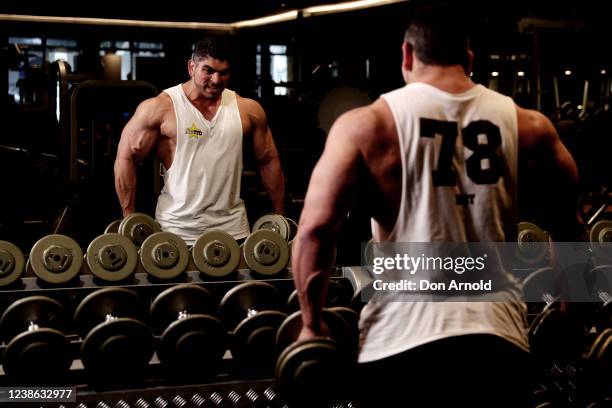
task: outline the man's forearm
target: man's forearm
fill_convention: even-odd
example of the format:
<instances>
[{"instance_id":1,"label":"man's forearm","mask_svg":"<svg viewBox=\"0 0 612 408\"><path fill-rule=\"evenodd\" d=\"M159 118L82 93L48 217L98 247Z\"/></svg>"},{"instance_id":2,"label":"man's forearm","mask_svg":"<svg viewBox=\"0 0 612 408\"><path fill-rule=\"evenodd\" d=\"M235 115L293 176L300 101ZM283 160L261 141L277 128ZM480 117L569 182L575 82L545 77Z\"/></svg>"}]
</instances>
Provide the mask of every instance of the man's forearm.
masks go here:
<instances>
[{"instance_id":1,"label":"man's forearm","mask_svg":"<svg viewBox=\"0 0 612 408\"><path fill-rule=\"evenodd\" d=\"M327 292L327 288L334 255L333 246L329 244L330 240L324 238L315 232L306 230L298 233L294 244L292 264L295 284L298 295L300 301L304 326L314 334L321 334L321 311L324 306Z\"/></svg>"},{"instance_id":2,"label":"man's forearm","mask_svg":"<svg viewBox=\"0 0 612 408\"><path fill-rule=\"evenodd\" d=\"M265 188L271 199L273 207L275 213L281 214L285 215L285 182L278 156L277 156L266 162L267 163L260 164L260 174Z\"/></svg>"},{"instance_id":3,"label":"man's forearm","mask_svg":"<svg viewBox=\"0 0 612 408\"><path fill-rule=\"evenodd\" d=\"M137 171L135 163L129 159L120 159L118 158L115 163L115 185L116 191L122 211L124 217L134 212L135 208L136 189L137 181L136 173Z\"/></svg>"}]
</instances>

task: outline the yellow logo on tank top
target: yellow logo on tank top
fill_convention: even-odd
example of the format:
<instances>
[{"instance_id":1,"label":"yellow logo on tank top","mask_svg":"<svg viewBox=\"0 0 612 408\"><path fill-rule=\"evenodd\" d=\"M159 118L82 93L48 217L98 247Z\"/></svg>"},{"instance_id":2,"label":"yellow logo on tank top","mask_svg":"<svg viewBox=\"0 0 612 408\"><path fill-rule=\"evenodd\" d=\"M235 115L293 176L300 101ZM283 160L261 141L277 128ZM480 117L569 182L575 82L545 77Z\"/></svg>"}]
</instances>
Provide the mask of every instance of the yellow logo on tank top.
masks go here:
<instances>
[{"instance_id":1,"label":"yellow logo on tank top","mask_svg":"<svg viewBox=\"0 0 612 408\"><path fill-rule=\"evenodd\" d=\"M203 134L202 130L201 130L195 126L195 123L192 123L192 126L186 129L185 133L191 140L191 138L200 139L203 135Z\"/></svg>"}]
</instances>

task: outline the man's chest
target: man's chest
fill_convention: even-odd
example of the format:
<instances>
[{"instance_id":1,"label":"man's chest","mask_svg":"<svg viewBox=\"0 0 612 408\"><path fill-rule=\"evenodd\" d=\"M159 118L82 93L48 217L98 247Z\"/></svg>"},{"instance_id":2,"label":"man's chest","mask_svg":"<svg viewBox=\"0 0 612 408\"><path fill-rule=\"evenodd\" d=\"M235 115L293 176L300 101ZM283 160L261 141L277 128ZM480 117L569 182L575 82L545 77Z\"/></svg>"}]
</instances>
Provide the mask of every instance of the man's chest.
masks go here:
<instances>
[{"instance_id":1,"label":"man's chest","mask_svg":"<svg viewBox=\"0 0 612 408\"><path fill-rule=\"evenodd\" d=\"M160 132L162 136L171 140L176 141L179 135L194 139L208 135L230 132L234 133L239 132L243 136L249 135L252 130L252 125L248 117L239 111L233 115L223 115L215 117L212 121L204 120L203 115L194 114L190 113L181 115L178 119L176 114L173 109L172 112L165 115L160 127Z\"/></svg>"}]
</instances>

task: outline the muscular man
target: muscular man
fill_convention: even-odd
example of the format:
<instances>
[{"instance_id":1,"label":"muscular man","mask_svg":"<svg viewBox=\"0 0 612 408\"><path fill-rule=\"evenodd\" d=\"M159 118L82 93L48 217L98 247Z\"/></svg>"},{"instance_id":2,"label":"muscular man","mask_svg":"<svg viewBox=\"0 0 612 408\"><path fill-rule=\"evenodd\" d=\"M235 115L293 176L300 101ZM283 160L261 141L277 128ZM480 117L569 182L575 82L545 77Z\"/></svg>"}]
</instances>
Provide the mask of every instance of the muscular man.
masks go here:
<instances>
[{"instance_id":1,"label":"muscular man","mask_svg":"<svg viewBox=\"0 0 612 408\"><path fill-rule=\"evenodd\" d=\"M190 80L164 91L158 96L142 102L123 130L115 164L115 185L124 216L135 211L136 165L154 150L165 169L164 186L157 203L156 218L163 230L175 233L191 245L207 229L221 229L239 240L249 235L249 225L243 200L239 197L242 172L242 137L251 138L263 183L272 200L274 212L284 214L284 180L276 147L263 109L256 101L241 97L237 93L226 88L230 74L230 50L224 42L214 39L206 39L197 43L188 65Z\"/></svg>"},{"instance_id":2,"label":"muscular man","mask_svg":"<svg viewBox=\"0 0 612 408\"><path fill-rule=\"evenodd\" d=\"M518 151L541 169L547 169L565 189L552 190L548 196L553 203L571 202L577 179L576 166L550 121L540 113L518 107L511 99L472 82L469 75L472 58L463 21L457 14L442 8L429 8L413 16L402 45L402 74L407 85L384 95L369 106L353 110L340 117L332 127L324 152L312 175L293 250L293 272L303 314L304 328L299 338L304 339L327 333L321 314L336 239L343 219L354 200L367 200L372 213L373 236L376 242L502 242L516 238L516 185ZM515 281L508 275L505 286L498 296L503 302L409 302L403 301L369 302L361 313L359 358L364 407L440 406L521 406L527 394L525 380L527 374L528 350L526 309ZM575 222L574 206L556 204L551 209L561 210L554 231L561 231ZM367 194L357 196L358 188L372 187Z\"/></svg>"}]
</instances>

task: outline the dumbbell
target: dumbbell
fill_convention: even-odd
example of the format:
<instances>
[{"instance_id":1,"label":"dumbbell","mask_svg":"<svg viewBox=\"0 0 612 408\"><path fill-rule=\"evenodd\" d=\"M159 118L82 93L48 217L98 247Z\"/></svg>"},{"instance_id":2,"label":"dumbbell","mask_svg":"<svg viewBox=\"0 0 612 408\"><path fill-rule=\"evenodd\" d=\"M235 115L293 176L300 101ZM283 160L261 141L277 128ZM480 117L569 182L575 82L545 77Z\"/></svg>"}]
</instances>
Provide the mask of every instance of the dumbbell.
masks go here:
<instances>
[{"instance_id":1,"label":"dumbbell","mask_svg":"<svg viewBox=\"0 0 612 408\"><path fill-rule=\"evenodd\" d=\"M561 291L559 278L555 276L552 267L543 267L532 272L523 279L521 284L523 288L524 298L528 306L528 314L532 316L536 315L542 311L545 307L558 301Z\"/></svg>"},{"instance_id":2,"label":"dumbbell","mask_svg":"<svg viewBox=\"0 0 612 408\"><path fill-rule=\"evenodd\" d=\"M234 238L227 233L219 230L211 230L201 235L194 244L191 250L191 255L195 265L198 270L210 278L224 278L234 273L238 268L240 261L240 247Z\"/></svg>"},{"instance_id":3,"label":"dumbbell","mask_svg":"<svg viewBox=\"0 0 612 408\"><path fill-rule=\"evenodd\" d=\"M243 246L243 255L246 265L253 271L261 275L268 276L275 275L285 270L289 262L289 247L287 241L280 235L272 230L261 229L253 232L245 239Z\"/></svg>"},{"instance_id":4,"label":"dumbbell","mask_svg":"<svg viewBox=\"0 0 612 408\"><path fill-rule=\"evenodd\" d=\"M153 354L154 348L154 340L151 331L143 322L145 315L145 311L138 296L132 291L125 288L103 288L95 291L86 296L80 303L75 311L74 320L83 339L81 350L81 359L93 383L106 386L130 384L141 380L145 370Z\"/></svg>"},{"instance_id":5,"label":"dumbbell","mask_svg":"<svg viewBox=\"0 0 612 408\"><path fill-rule=\"evenodd\" d=\"M358 288L354 293L351 299L350 307L359 314L363 308L367 303L375 294L376 292L373 288L372 281L369 281Z\"/></svg>"},{"instance_id":6,"label":"dumbbell","mask_svg":"<svg viewBox=\"0 0 612 408\"><path fill-rule=\"evenodd\" d=\"M202 287L191 284L181 284L167 289L158 295L151 304L150 313L155 332L161 334L161 342L158 349L159 358L173 378L177 378L193 380L215 374L225 351L228 341L227 333L222 323L213 316L216 306L209 291Z\"/></svg>"},{"instance_id":7,"label":"dumbbell","mask_svg":"<svg viewBox=\"0 0 612 408\"><path fill-rule=\"evenodd\" d=\"M350 302L350 298L344 286L334 280L329 280L326 299L324 306L326 307L337 306L347 306ZM289 297L287 303L287 310L291 313L300 309L299 300L297 290L294 290Z\"/></svg>"},{"instance_id":8,"label":"dumbbell","mask_svg":"<svg viewBox=\"0 0 612 408\"><path fill-rule=\"evenodd\" d=\"M289 253L289 259L288 263L290 262L291 252L295 236L297 235L298 225L293 219L277 214L266 214L254 222L253 227L253 232L261 230L266 230L275 232L281 236L288 243Z\"/></svg>"},{"instance_id":9,"label":"dumbbell","mask_svg":"<svg viewBox=\"0 0 612 408\"><path fill-rule=\"evenodd\" d=\"M156 232L146 238L142 244L139 251L141 262L147 273L158 279L164 280L168 280L176 278L184 272L189 262L189 249L186 243L178 236L169 232Z\"/></svg>"},{"instance_id":10,"label":"dumbbell","mask_svg":"<svg viewBox=\"0 0 612 408\"><path fill-rule=\"evenodd\" d=\"M48 384L62 382L72 362L72 358L69 341L60 329L65 327L66 319L64 307L57 301L45 296L32 296L17 300L6 309L0 319L0 331L2 338L7 344L3 354L2 363L5 372L9 378L19 385L32 384Z\"/></svg>"},{"instance_id":11,"label":"dumbbell","mask_svg":"<svg viewBox=\"0 0 612 408\"><path fill-rule=\"evenodd\" d=\"M20 249L15 245L7 241L0 240L0 287L7 286L18 280L23 274L25 266L25 259Z\"/></svg>"},{"instance_id":12,"label":"dumbbell","mask_svg":"<svg viewBox=\"0 0 612 408\"><path fill-rule=\"evenodd\" d=\"M602 220L595 223L591 228L589 232L590 245L597 264L612 263L612 220Z\"/></svg>"},{"instance_id":13,"label":"dumbbell","mask_svg":"<svg viewBox=\"0 0 612 408\"><path fill-rule=\"evenodd\" d=\"M607 328L598 335L583 356L585 367L585 383L589 388L591 396L595 395L603 397L610 396L610 372L612 369L612 328ZM608 393L608 395L603 394Z\"/></svg>"},{"instance_id":14,"label":"dumbbell","mask_svg":"<svg viewBox=\"0 0 612 408\"><path fill-rule=\"evenodd\" d=\"M37 241L31 249L26 268L41 280L48 283L55 284L62 284L70 281L78 275L81 269L83 262L83 253L78 243L68 236L57 234L53 234L44 237Z\"/></svg>"},{"instance_id":15,"label":"dumbbell","mask_svg":"<svg viewBox=\"0 0 612 408\"><path fill-rule=\"evenodd\" d=\"M282 324L278 331L276 341L277 350L280 354L276 364L275 375L280 392L288 401L291 406L324 406L330 402L345 399L349 393L349 387L352 381L355 370L358 339L347 323L339 314L328 309L323 309L322 318L329 330L329 338L317 337L306 340L296 341L303 326L301 312L296 312L290 315Z\"/></svg>"},{"instance_id":16,"label":"dumbbell","mask_svg":"<svg viewBox=\"0 0 612 408\"><path fill-rule=\"evenodd\" d=\"M544 261L549 253L549 238L548 233L544 231L536 225L528 222L518 222L518 228L517 245L515 253L515 258L524 264L524 265L535 266Z\"/></svg>"},{"instance_id":17,"label":"dumbbell","mask_svg":"<svg viewBox=\"0 0 612 408\"><path fill-rule=\"evenodd\" d=\"M279 214L267 214L257 219L253 225L252 229L254 232L260 230L267 230L272 231L280 235L285 241L289 242L294 237L297 230L297 227L295 222L290 223L287 218Z\"/></svg>"},{"instance_id":18,"label":"dumbbell","mask_svg":"<svg viewBox=\"0 0 612 408\"><path fill-rule=\"evenodd\" d=\"M279 311L282 306L281 296L277 289L269 283L257 281L252 281L237 285L226 292L219 305L219 316L229 330L233 331L232 354L243 373L249 375L272 374L276 355L275 344L276 331L287 315Z\"/></svg>"},{"instance_id":19,"label":"dumbbell","mask_svg":"<svg viewBox=\"0 0 612 408\"><path fill-rule=\"evenodd\" d=\"M86 263L94 276L104 281L115 282L126 279L132 275L138 265L138 252L136 247L130 239L117 233L107 233L97 237L91 242L86 251Z\"/></svg>"},{"instance_id":20,"label":"dumbbell","mask_svg":"<svg viewBox=\"0 0 612 408\"><path fill-rule=\"evenodd\" d=\"M122 221L122 219L117 219L108 224L104 231L105 234L112 233L119 233L119 227Z\"/></svg>"},{"instance_id":21,"label":"dumbbell","mask_svg":"<svg viewBox=\"0 0 612 408\"><path fill-rule=\"evenodd\" d=\"M538 314L532 322L529 328L529 340L532 356L543 366L547 368L555 364L562 365L576 361L581 354L586 336L586 331L581 318L573 312L561 311L558 306L554 303L545 307L540 314Z\"/></svg>"},{"instance_id":22,"label":"dumbbell","mask_svg":"<svg viewBox=\"0 0 612 408\"><path fill-rule=\"evenodd\" d=\"M359 333L359 321L360 315L352 309L348 307L342 306L333 306L327 308L330 312L334 312L344 319L344 320L348 325L350 329L354 339L358 339Z\"/></svg>"},{"instance_id":23,"label":"dumbbell","mask_svg":"<svg viewBox=\"0 0 612 408\"><path fill-rule=\"evenodd\" d=\"M132 213L122 219L117 229L118 233L130 239L139 248L149 236L153 234L161 231L160 225L152 218L146 214L140 213ZM107 227L107 230L112 231L112 224Z\"/></svg>"},{"instance_id":24,"label":"dumbbell","mask_svg":"<svg viewBox=\"0 0 612 408\"><path fill-rule=\"evenodd\" d=\"M610 286L612 285L612 265L601 265L593 268L590 272L590 276L595 284L594 283L597 298L601 301L595 304L594 317L594 325L601 331L606 329L612 327L612 291Z\"/></svg>"}]
</instances>

